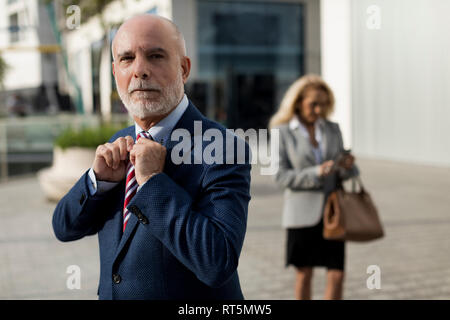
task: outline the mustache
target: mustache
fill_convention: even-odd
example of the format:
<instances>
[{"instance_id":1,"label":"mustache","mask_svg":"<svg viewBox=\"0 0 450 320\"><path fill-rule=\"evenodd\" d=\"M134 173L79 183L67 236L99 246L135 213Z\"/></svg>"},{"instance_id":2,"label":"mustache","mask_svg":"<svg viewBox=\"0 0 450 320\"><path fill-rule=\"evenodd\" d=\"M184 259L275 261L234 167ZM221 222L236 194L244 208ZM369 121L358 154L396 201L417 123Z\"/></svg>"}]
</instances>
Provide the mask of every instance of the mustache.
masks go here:
<instances>
[{"instance_id":1,"label":"mustache","mask_svg":"<svg viewBox=\"0 0 450 320\"><path fill-rule=\"evenodd\" d=\"M149 83L145 81L139 80L137 80L133 82L130 82L130 84L128 88L128 92L130 95L133 91L140 90L149 90L160 91L163 89L158 85Z\"/></svg>"}]
</instances>

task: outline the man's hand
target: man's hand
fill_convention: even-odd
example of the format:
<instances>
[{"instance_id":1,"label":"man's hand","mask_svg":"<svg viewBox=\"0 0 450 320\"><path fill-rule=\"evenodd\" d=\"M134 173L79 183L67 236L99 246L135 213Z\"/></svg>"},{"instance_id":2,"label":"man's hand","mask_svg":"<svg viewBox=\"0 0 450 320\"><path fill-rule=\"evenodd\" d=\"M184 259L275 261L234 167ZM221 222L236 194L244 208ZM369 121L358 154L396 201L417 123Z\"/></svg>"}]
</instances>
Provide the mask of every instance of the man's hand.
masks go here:
<instances>
[{"instance_id":1,"label":"man's hand","mask_svg":"<svg viewBox=\"0 0 450 320\"><path fill-rule=\"evenodd\" d=\"M98 146L96 151L93 168L96 178L100 181L118 182L125 178L128 159L128 153L133 149L134 141L130 135L125 137L120 137L112 143L108 143Z\"/></svg>"},{"instance_id":2,"label":"man's hand","mask_svg":"<svg viewBox=\"0 0 450 320\"><path fill-rule=\"evenodd\" d=\"M135 172L136 180L139 186L141 186L151 178L155 174L159 173L163 171L165 162L166 154L166 148L160 144L152 140L148 139L140 138L137 142L133 147L130 153L130 160L135 168Z\"/></svg>"}]
</instances>

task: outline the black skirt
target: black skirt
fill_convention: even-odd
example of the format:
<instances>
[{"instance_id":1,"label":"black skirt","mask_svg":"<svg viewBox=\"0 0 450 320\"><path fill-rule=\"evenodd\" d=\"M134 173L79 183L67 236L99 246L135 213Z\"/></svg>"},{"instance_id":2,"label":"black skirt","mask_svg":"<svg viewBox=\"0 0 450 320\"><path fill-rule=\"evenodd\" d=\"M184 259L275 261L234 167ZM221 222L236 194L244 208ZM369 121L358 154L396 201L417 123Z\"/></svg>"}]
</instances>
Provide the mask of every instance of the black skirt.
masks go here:
<instances>
[{"instance_id":1,"label":"black skirt","mask_svg":"<svg viewBox=\"0 0 450 320\"><path fill-rule=\"evenodd\" d=\"M332 269L344 270L345 256L345 242L341 241L327 240L323 238L323 219L317 225L310 227L297 228L287 229L287 245L286 266L293 265L298 268L320 266Z\"/></svg>"}]
</instances>

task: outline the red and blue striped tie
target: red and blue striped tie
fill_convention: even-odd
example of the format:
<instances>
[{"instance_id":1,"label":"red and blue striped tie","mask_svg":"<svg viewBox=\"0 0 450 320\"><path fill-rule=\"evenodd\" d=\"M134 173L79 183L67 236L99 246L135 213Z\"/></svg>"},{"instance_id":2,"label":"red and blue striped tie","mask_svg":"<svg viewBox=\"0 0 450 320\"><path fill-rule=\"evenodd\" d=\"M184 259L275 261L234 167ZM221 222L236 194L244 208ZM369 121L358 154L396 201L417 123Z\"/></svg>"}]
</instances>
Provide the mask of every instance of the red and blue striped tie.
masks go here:
<instances>
[{"instance_id":1,"label":"red and blue striped tie","mask_svg":"<svg viewBox=\"0 0 450 320\"><path fill-rule=\"evenodd\" d=\"M127 167L127 174L125 192L125 196L123 214L123 231L125 231L126 225L128 220L130 216L130 213L127 208L128 205L136 193L137 192L138 184L136 180L135 173L135 169L130 160ZM142 131L137 135L136 142L142 137L153 140L150 134L146 131Z\"/></svg>"}]
</instances>

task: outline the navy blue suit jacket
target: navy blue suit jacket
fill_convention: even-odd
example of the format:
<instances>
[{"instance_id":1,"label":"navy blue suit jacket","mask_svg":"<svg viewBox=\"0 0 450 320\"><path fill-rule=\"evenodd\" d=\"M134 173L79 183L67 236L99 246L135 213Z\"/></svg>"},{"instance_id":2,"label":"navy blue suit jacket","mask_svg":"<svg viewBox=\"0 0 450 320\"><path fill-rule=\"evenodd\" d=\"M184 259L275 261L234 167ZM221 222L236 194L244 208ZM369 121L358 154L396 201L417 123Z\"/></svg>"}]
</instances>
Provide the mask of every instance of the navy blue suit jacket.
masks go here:
<instances>
[{"instance_id":1,"label":"navy blue suit jacket","mask_svg":"<svg viewBox=\"0 0 450 320\"><path fill-rule=\"evenodd\" d=\"M88 188L89 178L87 172L57 205L53 217L53 227L56 237L62 241L71 241L98 233L100 257L100 278L98 292L100 299L243 299L237 271L238 261L243 243L246 229L248 206L250 199L250 161L247 155L243 164L176 164L171 161L171 150L179 141L167 141L167 154L164 171L152 177L137 193L128 206L131 215L124 233L122 235L122 213L125 187L124 182L104 194L91 196ZM188 108L173 129L184 128L191 134L192 147L199 140L194 139L194 121L201 121L203 132L210 128L218 129L225 136L226 128L204 117L190 102ZM110 141L129 135L135 138L135 130L133 125L116 133ZM237 151L225 150L231 153L237 163ZM202 142L202 151L211 142ZM245 142L246 154L251 152ZM234 136L235 148L238 139Z\"/></svg>"}]
</instances>

